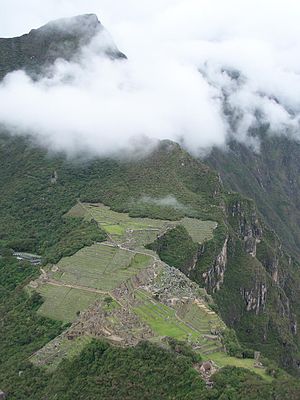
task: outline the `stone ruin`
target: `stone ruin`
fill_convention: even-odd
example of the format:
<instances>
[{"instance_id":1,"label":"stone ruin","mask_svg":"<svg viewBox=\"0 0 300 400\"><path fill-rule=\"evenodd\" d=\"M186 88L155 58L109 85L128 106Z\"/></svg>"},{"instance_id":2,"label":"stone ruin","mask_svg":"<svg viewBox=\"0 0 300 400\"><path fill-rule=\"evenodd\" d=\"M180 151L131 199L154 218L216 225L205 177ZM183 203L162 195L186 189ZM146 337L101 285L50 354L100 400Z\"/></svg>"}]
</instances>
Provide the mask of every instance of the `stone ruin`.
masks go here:
<instances>
[{"instance_id":1,"label":"stone ruin","mask_svg":"<svg viewBox=\"0 0 300 400\"><path fill-rule=\"evenodd\" d=\"M207 386L207 387L211 388L213 387L213 383L211 380L212 375L213 375L220 369L214 362L210 360L211 361L206 361L196 365L194 365L194 367L201 376L202 378L205 382Z\"/></svg>"},{"instance_id":2,"label":"stone ruin","mask_svg":"<svg viewBox=\"0 0 300 400\"><path fill-rule=\"evenodd\" d=\"M264 367L260 360L261 356L261 353L257 351L255 351L254 354L254 367L257 368L264 368Z\"/></svg>"},{"instance_id":3,"label":"stone ruin","mask_svg":"<svg viewBox=\"0 0 300 400\"><path fill-rule=\"evenodd\" d=\"M142 340L147 340L153 337L153 333L149 327L145 324L126 306L113 308L114 309L106 309L103 301L99 301L93 305L85 312L81 314L79 318L71 327L68 331L67 337L70 341L80 336L86 335L98 338L105 338L117 344L118 343L124 346L135 346Z\"/></svg>"}]
</instances>

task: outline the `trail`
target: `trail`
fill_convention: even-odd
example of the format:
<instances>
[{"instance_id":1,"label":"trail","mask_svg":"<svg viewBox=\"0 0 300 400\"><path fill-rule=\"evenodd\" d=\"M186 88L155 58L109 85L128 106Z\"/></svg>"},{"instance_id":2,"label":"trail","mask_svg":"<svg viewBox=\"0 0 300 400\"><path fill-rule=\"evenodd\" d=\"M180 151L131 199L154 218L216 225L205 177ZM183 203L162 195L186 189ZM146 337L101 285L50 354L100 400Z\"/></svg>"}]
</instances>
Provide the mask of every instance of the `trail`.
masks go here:
<instances>
[{"instance_id":1,"label":"trail","mask_svg":"<svg viewBox=\"0 0 300 400\"><path fill-rule=\"evenodd\" d=\"M122 303L110 292L108 291L104 291L97 289L84 286L78 285L67 284L50 278L48 278L46 282L48 284L52 286L69 288L70 289L75 289L98 294L109 296L117 303L122 307L124 307Z\"/></svg>"},{"instance_id":2,"label":"trail","mask_svg":"<svg viewBox=\"0 0 300 400\"><path fill-rule=\"evenodd\" d=\"M81 290L94 293L105 295L110 295L110 293L105 291L102 291L97 289L79 285L75 285L67 284L51 279L49 279L45 282L53 286L71 288L69 289L74 289Z\"/></svg>"}]
</instances>

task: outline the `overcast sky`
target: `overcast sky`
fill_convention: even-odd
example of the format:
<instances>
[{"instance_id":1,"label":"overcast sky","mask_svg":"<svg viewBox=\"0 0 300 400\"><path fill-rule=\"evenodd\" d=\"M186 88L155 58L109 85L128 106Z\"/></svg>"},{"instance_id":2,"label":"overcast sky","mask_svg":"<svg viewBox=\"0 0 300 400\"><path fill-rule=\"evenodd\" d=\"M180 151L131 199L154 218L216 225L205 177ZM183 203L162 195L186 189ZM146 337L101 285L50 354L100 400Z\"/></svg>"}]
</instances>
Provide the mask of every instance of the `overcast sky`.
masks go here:
<instances>
[{"instance_id":1,"label":"overcast sky","mask_svg":"<svg viewBox=\"0 0 300 400\"><path fill-rule=\"evenodd\" d=\"M1 0L0 11L0 36L5 37L20 35L53 19L84 13L95 13L112 35L119 48L128 56L128 62L113 63L99 58L90 50L84 52L81 67L72 64L58 63L53 80L34 83L22 73L11 74L0 88L0 122L26 131L31 130L39 140L54 148L77 152L83 147L93 153L106 154L118 149L129 147L142 137L179 140L192 152L196 153L202 149L215 145L223 146L231 128L223 111L224 100L239 119L235 128L238 139L251 143L247 133L249 127L257 123L257 114L261 121L270 123L272 133L285 132L291 129L298 135L300 104L300 2L291 0L119 0ZM241 77L237 83L226 71L239 70ZM66 84L62 78L66 74L74 76L73 84Z\"/></svg>"}]
</instances>

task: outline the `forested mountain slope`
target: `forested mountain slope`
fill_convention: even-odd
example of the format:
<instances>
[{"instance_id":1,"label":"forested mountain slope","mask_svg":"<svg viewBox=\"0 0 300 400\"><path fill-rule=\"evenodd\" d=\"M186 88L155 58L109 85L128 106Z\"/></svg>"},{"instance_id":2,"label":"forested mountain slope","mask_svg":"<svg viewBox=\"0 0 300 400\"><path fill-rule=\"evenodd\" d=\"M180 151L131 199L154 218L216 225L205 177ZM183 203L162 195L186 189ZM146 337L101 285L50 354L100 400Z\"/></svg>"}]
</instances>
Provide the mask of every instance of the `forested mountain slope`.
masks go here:
<instances>
[{"instance_id":1,"label":"forested mountain slope","mask_svg":"<svg viewBox=\"0 0 300 400\"><path fill-rule=\"evenodd\" d=\"M228 151L224 151L215 149L205 161L220 173L224 184L228 189L238 192L254 199L260 212L264 217L267 223L275 230L290 253L299 259L300 249L300 148L299 141L292 137L261 132L258 138L261 143L260 151L255 151L244 144L233 141L229 143Z\"/></svg>"},{"instance_id":2,"label":"forested mountain slope","mask_svg":"<svg viewBox=\"0 0 300 400\"><path fill-rule=\"evenodd\" d=\"M168 142L164 143L147 158L136 161L99 160L85 163L68 162L62 157L50 157L42 150L27 143L26 139L2 136L1 157L1 183L5 190L1 198L1 241L3 246L20 250L41 253L47 260L56 262L62 255L68 255L94 240L101 240L103 234L96 225L64 216L77 200L94 203L102 202L119 211L129 211L130 215L179 220L184 215L218 222L218 227L212 240L200 246L192 247L193 252L187 254L184 262L174 264L213 294L220 308L221 314L227 323L235 328L241 340L250 348L259 348L286 367L296 367L297 360L298 332L296 328L299 319L298 292L299 273L297 264L282 250L279 239L260 220L253 202L235 194L229 194L223 190L217 174L182 150L178 145ZM174 235L175 248L180 249L181 236ZM156 201L168 198L176 199L175 205ZM86 224L83 235L75 234L84 228L80 224Z\"/></svg>"},{"instance_id":3,"label":"forested mountain slope","mask_svg":"<svg viewBox=\"0 0 300 400\"><path fill-rule=\"evenodd\" d=\"M262 199L269 213L259 207L260 214L254 201L238 193L233 193L224 186L217 172L182 149L177 143L162 141L151 153L139 158L68 159L64 154L54 154L36 145L31 137L9 132L1 126L0 139L0 233L1 301L0 316L5 339L1 351L1 358L4 362L0 383L13 392L12 399L34 398L35 392L42 398L72 398L82 392L81 398L111 398L111 379L117 387L121 379L125 382L114 398L133 398L143 392L144 398L188 398L219 399L230 380L228 396L234 393L238 399L257 397L263 390L265 399L293 397L293 384L289 394L280 394L281 387L276 382L266 383L245 371L223 370L215 378L215 391L209 392L195 372L195 355L175 345L175 351L146 343L130 349L115 348L101 342L92 342L75 360L65 360L54 373L49 375L29 363L29 357L67 327L55 321L42 318L36 314L43 301L37 293L31 296L22 289L40 274L39 267L35 268L17 262L11 256L11 250L41 254L45 265L55 268L59 260L77 253L80 249L106 240L108 234L96 218L70 215L69 211L79 204L86 203L96 207L101 203L120 213L128 212L130 217L146 217L159 220L178 221L186 217L207 221L216 226L212 238L199 242L183 226L175 226L158 235L147 247L153 251L169 266L177 268L208 292L215 301L215 309L229 327L234 329L240 342L233 340L232 354L241 357L258 350L275 363L270 372L275 374L277 364L295 375L299 374L300 354L300 335L297 328L300 322L300 275L298 262L286 252L286 248L296 255L296 246L283 235L288 226L278 229L281 213L278 203L270 201L255 188L252 194L249 187L235 179L230 186L248 195L257 194L256 201ZM0 54L5 53L1 66L2 75L19 67L40 73L40 68L63 54L48 58L47 53L53 44L46 38L42 53L38 43L34 49L41 57L36 63L37 69L30 63L30 55L21 45L22 63L15 59L15 45L5 39L0 40ZM282 173L280 184L289 181L288 189L296 209L297 205L297 193L292 192L292 183L298 180L297 174L288 177L288 167ZM231 165L224 159L211 156L209 163L225 172ZM158 376L171 370L175 373L170 378L170 393ZM75 31L76 48L81 46L81 32ZM73 42L73 33L71 28L66 35ZM263 177L261 186L267 187L268 178ZM43 36L46 29L42 28L34 33ZM277 184L273 182L270 187L275 194ZM65 38L55 37L56 46ZM15 385L15 377L19 374L20 381ZM89 21L95 23L95 17L89 16ZM282 163L288 165L286 157Z\"/></svg>"}]
</instances>

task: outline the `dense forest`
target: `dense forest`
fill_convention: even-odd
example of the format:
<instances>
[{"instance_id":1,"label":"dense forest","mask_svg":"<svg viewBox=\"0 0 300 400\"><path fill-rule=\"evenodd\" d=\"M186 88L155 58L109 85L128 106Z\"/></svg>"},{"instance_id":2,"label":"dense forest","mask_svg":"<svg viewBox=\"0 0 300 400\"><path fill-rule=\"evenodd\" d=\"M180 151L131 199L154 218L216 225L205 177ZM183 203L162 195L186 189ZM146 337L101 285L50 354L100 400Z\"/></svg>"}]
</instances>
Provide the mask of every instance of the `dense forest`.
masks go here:
<instances>
[{"instance_id":1,"label":"dense forest","mask_svg":"<svg viewBox=\"0 0 300 400\"><path fill-rule=\"evenodd\" d=\"M299 399L300 383L282 372L271 383L246 370L233 367L224 368L213 377L214 389L208 389L193 366L200 361L199 357L182 344L165 348L145 342L140 343L137 347L124 349L112 346L105 342L95 340L84 349L80 355L73 359L63 361L56 371L50 373L33 366L28 360L31 354L60 333L66 327L59 323L39 316L35 313L42 301L38 295L29 296L23 288L28 281L38 275L37 269L29 264L16 262L11 256L5 256L0 259L0 304L1 334L0 355L1 359L0 374L0 387L13 400L60 399L64 400L83 399L123 400L154 399L173 399L234 400L245 399L256 400L260 399L269 400L294 400Z\"/></svg>"}]
</instances>

